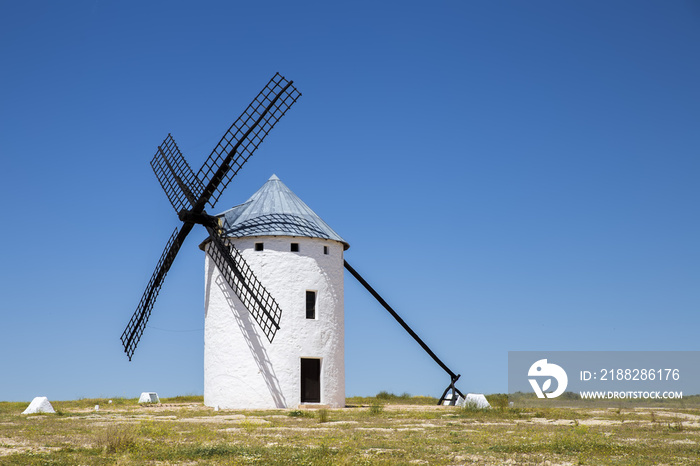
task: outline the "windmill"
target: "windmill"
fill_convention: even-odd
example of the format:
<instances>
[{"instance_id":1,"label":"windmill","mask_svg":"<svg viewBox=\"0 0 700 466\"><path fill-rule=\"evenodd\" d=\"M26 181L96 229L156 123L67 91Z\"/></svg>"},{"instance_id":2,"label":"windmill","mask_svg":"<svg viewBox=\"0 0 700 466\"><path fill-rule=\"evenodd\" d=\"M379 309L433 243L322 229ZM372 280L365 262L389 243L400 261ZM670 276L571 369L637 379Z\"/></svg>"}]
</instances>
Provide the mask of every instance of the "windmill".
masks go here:
<instances>
[{"instance_id":1,"label":"windmill","mask_svg":"<svg viewBox=\"0 0 700 466\"><path fill-rule=\"evenodd\" d=\"M185 239L197 223L203 225L209 234L214 247L210 248L211 258L224 275L227 282L248 309L267 338L271 343L279 327L281 308L260 282L237 250L227 245L221 235L218 219L206 213L205 209L207 205L213 208L224 190L274 126L301 95L292 83L277 73L267 84L226 132L196 175L186 161L170 133L164 140L151 161L151 165L164 191L183 224L173 232L139 303L120 339L127 355L131 359L143 333L164 279Z\"/></svg>"},{"instance_id":2,"label":"windmill","mask_svg":"<svg viewBox=\"0 0 700 466\"><path fill-rule=\"evenodd\" d=\"M183 224L173 232L139 303L121 337L124 349L130 361L143 333L162 283L186 237L197 223L205 227L210 237L201 246L216 270L217 276L234 292L247 315L252 317L270 344L280 328L282 313L280 305L256 276L241 252L232 244L231 239L246 239L270 236L321 239L339 247L338 262L330 269L325 269L321 275L339 275L342 289L342 267L360 282L450 377L450 383L438 401L454 404L458 396L465 397L454 385L461 376L449 369L411 328L343 257L342 252L350 246L274 176L261 189L262 195L255 194L248 202L217 216L208 215L205 210L206 204L213 208L224 190L272 128L301 95L291 82L277 73L224 135L196 175L188 165L171 135L167 136L151 161L151 165L164 191ZM250 341L256 337L248 327L245 346L231 349L232 333L224 332L219 343L205 345L205 357L215 346L217 365L221 366L222 353L231 353L231 364L240 363L239 355L246 345L251 348L258 367L250 367L253 375L262 373L274 401L273 407L286 407L285 392L274 373L269 373L269 356L262 344ZM322 338L321 346L328 345L328 333L342 329L342 299L339 314L327 329L316 328L314 338ZM229 366L219 370L214 376L208 376L205 360L205 405L208 397L207 378L221 380L231 373ZM341 351L324 355L326 360L339 359L335 372L344 372L341 335L340 340ZM311 339L311 334L304 334L304 329L298 326L289 330L298 341ZM230 309L236 306L228 295L222 306L227 319L231 318ZM336 388L344 405L344 378ZM277 348L276 352L285 355L285 365L289 365L289 350ZM263 251L262 243L247 241L251 249ZM299 253L299 242L291 244L292 257ZM241 209L255 205L251 215L241 214ZM295 275L302 275L298 261L291 269ZM241 392L252 385L246 380L240 387ZM323 245L323 255L329 254L329 245ZM227 214L235 210L232 224ZM219 320L214 326L219 332L222 326ZM314 359L302 357L302 365ZM222 391L220 380L215 391ZM205 342L209 327L205 323ZM302 367L302 392L305 384ZM229 385L222 389L232 391ZM317 386L312 392L321 392ZM289 276L281 279L288 283Z\"/></svg>"}]
</instances>

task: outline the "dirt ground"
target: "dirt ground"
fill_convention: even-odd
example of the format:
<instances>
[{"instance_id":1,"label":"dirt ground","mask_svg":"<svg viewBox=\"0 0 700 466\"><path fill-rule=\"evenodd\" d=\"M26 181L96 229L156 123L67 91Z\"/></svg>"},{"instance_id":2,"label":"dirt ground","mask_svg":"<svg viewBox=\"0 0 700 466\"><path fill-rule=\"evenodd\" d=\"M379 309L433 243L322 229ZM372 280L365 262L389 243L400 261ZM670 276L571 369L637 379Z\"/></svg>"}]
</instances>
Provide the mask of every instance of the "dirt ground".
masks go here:
<instances>
[{"instance_id":1,"label":"dirt ground","mask_svg":"<svg viewBox=\"0 0 700 466\"><path fill-rule=\"evenodd\" d=\"M357 404L345 409L239 411L215 411L199 402L183 402L141 405L129 399L110 405L106 400L86 400L55 403L58 414L21 415L24 405L17 403L0 403L0 464L352 464L563 464L700 464L700 409L692 407L594 408L515 408L482 410L426 405L382 403Z\"/></svg>"}]
</instances>

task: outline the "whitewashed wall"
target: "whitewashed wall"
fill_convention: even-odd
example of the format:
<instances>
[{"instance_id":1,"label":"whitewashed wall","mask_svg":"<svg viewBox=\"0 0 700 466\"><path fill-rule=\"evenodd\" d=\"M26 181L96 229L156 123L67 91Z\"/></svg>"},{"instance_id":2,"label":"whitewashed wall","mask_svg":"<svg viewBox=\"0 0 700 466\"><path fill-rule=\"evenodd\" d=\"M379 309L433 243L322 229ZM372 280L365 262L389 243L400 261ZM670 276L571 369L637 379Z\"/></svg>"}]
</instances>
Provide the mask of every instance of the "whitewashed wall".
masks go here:
<instances>
[{"instance_id":1,"label":"whitewashed wall","mask_svg":"<svg viewBox=\"0 0 700 466\"><path fill-rule=\"evenodd\" d=\"M232 240L258 278L277 301L282 310L280 327L272 343L268 341L253 318L221 277L219 272L207 254L205 267L204 404L225 408L281 408L298 406L301 401L300 358L321 358L321 404L342 408L345 404L343 262L343 245L336 241L302 237L266 236ZM316 319L306 319L306 290L317 290ZM264 242L264 251L254 251L255 242ZM290 252L291 242L299 243L299 252ZM324 255L324 246L328 246L330 254Z\"/></svg>"}]
</instances>

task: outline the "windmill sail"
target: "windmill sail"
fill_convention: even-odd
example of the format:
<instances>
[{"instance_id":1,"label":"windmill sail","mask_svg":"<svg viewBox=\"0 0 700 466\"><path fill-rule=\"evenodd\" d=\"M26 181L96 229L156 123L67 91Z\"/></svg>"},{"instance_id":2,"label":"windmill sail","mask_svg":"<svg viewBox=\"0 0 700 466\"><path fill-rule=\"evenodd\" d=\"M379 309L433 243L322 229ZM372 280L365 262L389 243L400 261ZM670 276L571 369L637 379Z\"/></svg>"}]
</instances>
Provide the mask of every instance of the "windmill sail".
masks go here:
<instances>
[{"instance_id":1,"label":"windmill sail","mask_svg":"<svg viewBox=\"0 0 700 466\"><path fill-rule=\"evenodd\" d=\"M121 338L127 357L131 359L143 333L164 279L186 237L196 224L203 224L210 233L212 244L208 252L228 283L254 317L267 337L271 342L279 326L281 311L275 300L256 278L241 255L234 249L229 250L216 229L217 219L204 212L206 204L214 206L223 191L274 126L301 95L292 83L279 74L275 75L227 131L197 174L190 168L171 135L160 145L150 164L171 204L183 222L182 229L175 231L169 240L143 295Z\"/></svg>"},{"instance_id":2,"label":"windmill sail","mask_svg":"<svg viewBox=\"0 0 700 466\"><path fill-rule=\"evenodd\" d=\"M130 361L131 359L145 328L154 304L166 275L186 237L192 229L193 224L185 224L182 230L175 229L167 243L163 253L160 258L155 270L137 307L121 337L121 342Z\"/></svg>"},{"instance_id":3,"label":"windmill sail","mask_svg":"<svg viewBox=\"0 0 700 466\"><path fill-rule=\"evenodd\" d=\"M275 300L260 282L240 253L235 247L227 245L224 238L216 231L209 229L211 241L207 243L205 250L214 262L225 280L254 318L269 341L272 342L278 329L281 316L281 309Z\"/></svg>"},{"instance_id":4,"label":"windmill sail","mask_svg":"<svg viewBox=\"0 0 700 466\"><path fill-rule=\"evenodd\" d=\"M197 178L180 151L170 133L160 146L150 163L159 182L177 214L184 209L192 209L195 205L197 199L201 196L203 189L201 181Z\"/></svg>"},{"instance_id":5,"label":"windmill sail","mask_svg":"<svg viewBox=\"0 0 700 466\"><path fill-rule=\"evenodd\" d=\"M209 206L214 207L223 191L231 180L235 176L269 132L301 95L292 83L277 73L227 131L198 172L197 177L205 186L215 180L216 184L210 193L205 193ZM220 180L216 181L218 169L225 166L227 170L222 175Z\"/></svg>"}]
</instances>

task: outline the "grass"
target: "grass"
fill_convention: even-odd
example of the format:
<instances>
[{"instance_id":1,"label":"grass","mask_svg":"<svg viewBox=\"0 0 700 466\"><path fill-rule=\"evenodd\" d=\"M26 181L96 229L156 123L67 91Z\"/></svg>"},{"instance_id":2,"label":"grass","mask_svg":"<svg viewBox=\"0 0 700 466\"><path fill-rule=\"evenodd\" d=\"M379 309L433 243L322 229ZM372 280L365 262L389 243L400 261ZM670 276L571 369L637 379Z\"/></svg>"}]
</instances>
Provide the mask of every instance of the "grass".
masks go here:
<instances>
[{"instance_id":1,"label":"grass","mask_svg":"<svg viewBox=\"0 0 700 466\"><path fill-rule=\"evenodd\" d=\"M369 405L373 403L388 403L410 405L436 405L438 401L437 398L425 396L412 396L407 393L405 393L398 395L384 391L380 391L375 397L352 397L346 398L346 405L353 406Z\"/></svg>"},{"instance_id":2,"label":"grass","mask_svg":"<svg viewBox=\"0 0 700 466\"><path fill-rule=\"evenodd\" d=\"M98 432L95 437L95 444L98 448L102 448L107 453L116 453L126 451L135 446L136 444L137 435L135 429L130 425L113 424Z\"/></svg>"},{"instance_id":3,"label":"grass","mask_svg":"<svg viewBox=\"0 0 700 466\"><path fill-rule=\"evenodd\" d=\"M369 405L369 413L373 415L378 415L383 413L384 411L384 405L381 403L376 402Z\"/></svg>"},{"instance_id":4,"label":"grass","mask_svg":"<svg viewBox=\"0 0 700 466\"><path fill-rule=\"evenodd\" d=\"M330 418L329 410L324 408L323 409L319 409L317 413L318 421L320 423L322 423L329 422Z\"/></svg>"},{"instance_id":5,"label":"grass","mask_svg":"<svg viewBox=\"0 0 700 466\"><path fill-rule=\"evenodd\" d=\"M223 410L216 412L201 405L201 397L189 396L164 399L160 406L140 406L135 399L114 399L110 405L107 399L87 399L53 403L64 415L20 415L28 403L0 403L0 465L101 465L184 464L297 465L358 464L376 465L403 464L543 464L642 464L699 464L700 403L681 406L650 406L568 407L565 399L562 405L529 407L517 402L512 408L506 395L488 395L493 409L438 407L436 399L383 392L374 397L349 398L347 409L239 411ZM94 411L94 404L100 404L100 411Z\"/></svg>"},{"instance_id":6,"label":"grass","mask_svg":"<svg viewBox=\"0 0 700 466\"><path fill-rule=\"evenodd\" d=\"M626 456L636 451L636 446L620 444L614 441L611 437L583 426L573 426L556 432L543 438L538 438L534 441L527 439L521 442L516 442L505 445L495 445L489 449L495 451L517 453L547 453L558 454L577 453L598 454L604 456L608 456L617 454Z\"/></svg>"},{"instance_id":7,"label":"grass","mask_svg":"<svg viewBox=\"0 0 700 466\"><path fill-rule=\"evenodd\" d=\"M168 398L160 399L161 403L203 403L203 395L182 395L184 396L179 396Z\"/></svg>"}]
</instances>

